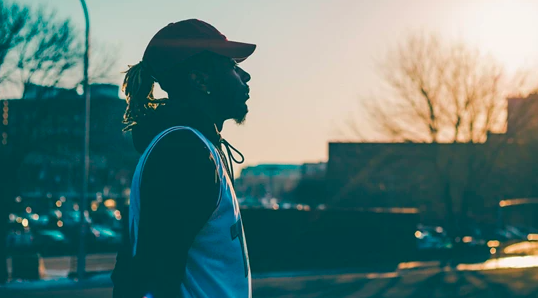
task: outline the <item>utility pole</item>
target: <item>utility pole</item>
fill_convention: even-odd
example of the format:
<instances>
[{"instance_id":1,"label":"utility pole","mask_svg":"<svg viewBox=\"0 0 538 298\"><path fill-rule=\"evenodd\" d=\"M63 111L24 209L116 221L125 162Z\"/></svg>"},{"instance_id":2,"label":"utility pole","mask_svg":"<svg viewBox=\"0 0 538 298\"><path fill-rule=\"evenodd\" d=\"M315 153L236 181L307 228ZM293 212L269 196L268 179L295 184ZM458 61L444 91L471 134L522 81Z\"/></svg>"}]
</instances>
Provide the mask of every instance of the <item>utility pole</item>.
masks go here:
<instances>
[{"instance_id":1,"label":"utility pole","mask_svg":"<svg viewBox=\"0 0 538 298\"><path fill-rule=\"evenodd\" d=\"M87 211L87 200L89 173L90 160L89 155L90 127L90 96L88 72L89 64L90 32L90 24L87 6L85 0L80 0L84 12L86 29L85 34L84 74L83 88L85 103L85 122L84 145L84 164L81 199L79 208L80 216L80 232L79 251L77 259L77 275L79 280L85 278L86 268L85 237L86 239L87 223L86 219Z\"/></svg>"}]
</instances>

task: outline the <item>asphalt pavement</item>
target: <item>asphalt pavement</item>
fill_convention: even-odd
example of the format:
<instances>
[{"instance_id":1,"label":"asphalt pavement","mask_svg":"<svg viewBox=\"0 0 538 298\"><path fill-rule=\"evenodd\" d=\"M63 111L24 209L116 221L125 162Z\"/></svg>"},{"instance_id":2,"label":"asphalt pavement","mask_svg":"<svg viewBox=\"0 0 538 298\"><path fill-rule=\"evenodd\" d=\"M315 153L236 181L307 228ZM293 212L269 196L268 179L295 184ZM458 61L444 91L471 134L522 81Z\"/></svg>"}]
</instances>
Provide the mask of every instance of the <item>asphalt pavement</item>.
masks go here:
<instances>
[{"instance_id":1,"label":"asphalt pavement","mask_svg":"<svg viewBox=\"0 0 538 298\"><path fill-rule=\"evenodd\" d=\"M253 278L253 298L283 298L300 297L319 298L323 297L348 298L448 298L460 297L471 298L505 297L534 298L538 297L538 268L521 268L482 270L457 270L446 268L429 268L382 273L355 273L302 276L268 277ZM0 298L66 298L70 297L87 298L111 298L111 289L109 285L101 286L91 286L82 284L74 287L45 290L41 289L0 291Z\"/></svg>"},{"instance_id":2,"label":"asphalt pavement","mask_svg":"<svg viewBox=\"0 0 538 298\"><path fill-rule=\"evenodd\" d=\"M538 298L538 256L495 258L479 264L460 265L455 268L439 268L439 262L420 262L402 263L397 269L386 272L356 271L333 271L285 272L253 275L253 297L261 298L307 297L314 298L320 297L395 298L452 298L459 297L472 298L505 297ZM105 272L91 276L88 280L77 282L66 277L72 268L76 268L76 258L72 257L47 258L43 260L46 276L44 280L33 282L14 281L0 288L0 298L17 298L50 297L65 298L69 297L92 298L100 298L111 297L111 285L109 274L115 264L115 253L87 256L87 271Z\"/></svg>"}]
</instances>

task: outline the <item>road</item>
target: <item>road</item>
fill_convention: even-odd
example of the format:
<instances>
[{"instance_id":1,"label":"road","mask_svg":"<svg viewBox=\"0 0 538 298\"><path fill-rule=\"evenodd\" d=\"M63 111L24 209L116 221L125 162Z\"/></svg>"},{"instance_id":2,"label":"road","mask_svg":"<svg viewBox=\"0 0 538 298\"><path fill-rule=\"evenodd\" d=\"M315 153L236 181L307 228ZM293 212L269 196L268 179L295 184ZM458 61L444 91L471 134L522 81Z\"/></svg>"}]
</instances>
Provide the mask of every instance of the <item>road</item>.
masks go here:
<instances>
[{"instance_id":1,"label":"road","mask_svg":"<svg viewBox=\"0 0 538 298\"><path fill-rule=\"evenodd\" d=\"M266 279L255 282L254 297L261 298L307 297L314 298L328 297L363 298L380 298L384 297L397 298L450 298L459 297L474 298L497 297L518 297L533 298L538 297L538 269L506 269L487 271L446 271L438 269L429 269L421 271L402 273L403 274L393 273L363 277L359 275L342 275L329 278L319 278L315 277L286 279Z\"/></svg>"},{"instance_id":2,"label":"road","mask_svg":"<svg viewBox=\"0 0 538 298\"><path fill-rule=\"evenodd\" d=\"M458 271L446 269L432 268L379 274L347 274L320 276L267 278L253 279L253 298L289 298L293 297L318 298L324 297L345 298L447 298L462 297L469 298L508 297L533 298L538 297L538 268L514 269L501 269L481 271ZM59 290L45 292L41 291L4 293L2 298L66 298L70 297L87 298L106 298L111 297L111 288L91 288L87 289L63 291Z\"/></svg>"}]
</instances>

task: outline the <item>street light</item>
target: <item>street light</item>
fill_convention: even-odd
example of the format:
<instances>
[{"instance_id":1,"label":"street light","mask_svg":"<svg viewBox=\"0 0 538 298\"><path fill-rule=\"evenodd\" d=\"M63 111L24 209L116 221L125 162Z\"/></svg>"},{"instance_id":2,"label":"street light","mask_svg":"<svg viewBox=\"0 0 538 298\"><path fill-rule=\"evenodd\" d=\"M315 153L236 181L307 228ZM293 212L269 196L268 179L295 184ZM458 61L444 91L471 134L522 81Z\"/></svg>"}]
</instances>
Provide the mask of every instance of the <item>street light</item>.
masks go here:
<instances>
[{"instance_id":1,"label":"street light","mask_svg":"<svg viewBox=\"0 0 538 298\"><path fill-rule=\"evenodd\" d=\"M85 123L84 146L84 168L81 199L81 202L79 210L80 214L80 242L79 253L77 259L77 275L79 279L83 279L85 277L86 265L85 242L86 228L87 199L86 195L88 192L89 169L90 161L89 157L90 123L90 95L88 74L89 62L89 51L90 43L89 39L90 35L90 26L88 10L85 0L80 0L84 12L86 29L85 32L85 43L84 66L84 71L83 90L85 102Z\"/></svg>"}]
</instances>

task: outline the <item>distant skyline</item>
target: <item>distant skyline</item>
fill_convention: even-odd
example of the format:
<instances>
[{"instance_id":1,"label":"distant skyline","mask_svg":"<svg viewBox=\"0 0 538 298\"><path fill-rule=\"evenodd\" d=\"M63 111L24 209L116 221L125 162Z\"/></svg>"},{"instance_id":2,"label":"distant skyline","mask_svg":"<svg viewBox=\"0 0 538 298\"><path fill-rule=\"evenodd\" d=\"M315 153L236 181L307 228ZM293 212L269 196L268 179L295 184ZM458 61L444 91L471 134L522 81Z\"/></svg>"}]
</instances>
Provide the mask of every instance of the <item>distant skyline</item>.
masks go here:
<instances>
[{"instance_id":1,"label":"distant skyline","mask_svg":"<svg viewBox=\"0 0 538 298\"><path fill-rule=\"evenodd\" d=\"M385 51L399 42L406 33L415 30L435 31L447 38L462 38L498 59L510 70L523 66L536 66L538 61L538 35L535 23L535 15L538 10L538 0L417 0L413 1L387 0L370 1L354 0L276 0L272 1L250 0L222 1L134 0L87 0L92 24L92 36L95 41L119 46L118 73L141 59L144 50L151 37L161 28L169 23L190 18L197 18L211 23L231 40L250 42L258 45L256 52L241 66L252 75L251 88L250 113L245 124L238 127L231 122L226 124L222 135L245 155L246 161L241 167L261 163L295 163L325 161L327 157L328 141L339 138L338 129L357 105L358 99L363 99L380 87L374 60L382 58ZM44 4L73 19L80 29L84 28L83 14L78 0L11 0L15 2L35 5ZM119 74L113 83L121 84L122 78Z\"/></svg>"}]
</instances>

